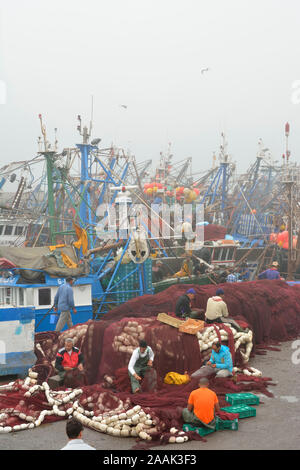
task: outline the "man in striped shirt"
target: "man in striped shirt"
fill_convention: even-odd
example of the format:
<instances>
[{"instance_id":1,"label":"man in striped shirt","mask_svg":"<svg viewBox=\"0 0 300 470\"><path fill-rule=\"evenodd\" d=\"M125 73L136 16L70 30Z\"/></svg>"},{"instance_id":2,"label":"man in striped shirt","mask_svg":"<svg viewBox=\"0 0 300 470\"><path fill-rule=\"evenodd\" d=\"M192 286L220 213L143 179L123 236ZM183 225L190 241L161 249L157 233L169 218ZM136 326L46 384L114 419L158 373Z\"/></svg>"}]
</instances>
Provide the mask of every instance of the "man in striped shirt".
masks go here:
<instances>
[{"instance_id":1,"label":"man in striped shirt","mask_svg":"<svg viewBox=\"0 0 300 470\"><path fill-rule=\"evenodd\" d=\"M239 282L238 281L238 276L235 274L233 269L232 268L228 270L229 273L226 279L226 282L231 283Z\"/></svg>"}]
</instances>

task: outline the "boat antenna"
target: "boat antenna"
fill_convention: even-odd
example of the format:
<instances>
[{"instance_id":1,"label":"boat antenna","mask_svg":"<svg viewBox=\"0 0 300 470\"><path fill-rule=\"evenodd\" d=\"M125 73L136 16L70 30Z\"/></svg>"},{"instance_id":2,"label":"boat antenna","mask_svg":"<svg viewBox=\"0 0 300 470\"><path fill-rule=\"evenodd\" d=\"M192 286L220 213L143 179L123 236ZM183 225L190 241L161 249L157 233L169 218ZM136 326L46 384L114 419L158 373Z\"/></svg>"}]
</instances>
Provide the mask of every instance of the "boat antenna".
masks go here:
<instances>
[{"instance_id":1,"label":"boat antenna","mask_svg":"<svg viewBox=\"0 0 300 470\"><path fill-rule=\"evenodd\" d=\"M38 116L40 121L42 136L43 134L44 146L44 151L47 152L49 150L50 146L50 145L47 140L46 132L46 128L44 124L43 123L42 118L42 114L38 114L40 115Z\"/></svg>"},{"instance_id":2,"label":"boat antenna","mask_svg":"<svg viewBox=\"0 0 300 470\"><path fill-rule=\"evenodd\" d=\"M93 94L91 97L91 118L90 123L89 136L91 136L93 121L93 103L94 99L93 98Z\"/></svg>"}]
</instances>

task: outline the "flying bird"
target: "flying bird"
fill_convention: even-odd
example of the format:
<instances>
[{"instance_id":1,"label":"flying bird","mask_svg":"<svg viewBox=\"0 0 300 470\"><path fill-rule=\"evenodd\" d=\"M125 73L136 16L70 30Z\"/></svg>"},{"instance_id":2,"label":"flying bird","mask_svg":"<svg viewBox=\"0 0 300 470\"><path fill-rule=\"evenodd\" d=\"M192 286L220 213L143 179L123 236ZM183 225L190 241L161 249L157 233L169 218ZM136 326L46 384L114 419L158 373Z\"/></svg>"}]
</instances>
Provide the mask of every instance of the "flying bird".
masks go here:
<instances>
[{"instance_id":1,"label":"flying bird","mask_svg":"<svg viewBox=\"0 0 300 470\"><path fill-rule=\"evenodd\" d=\"M208 68L204 68L206 69L201 69L201 74L203 74L203 73L208 71L211 69Z\"/></svg>"}]
</instances>

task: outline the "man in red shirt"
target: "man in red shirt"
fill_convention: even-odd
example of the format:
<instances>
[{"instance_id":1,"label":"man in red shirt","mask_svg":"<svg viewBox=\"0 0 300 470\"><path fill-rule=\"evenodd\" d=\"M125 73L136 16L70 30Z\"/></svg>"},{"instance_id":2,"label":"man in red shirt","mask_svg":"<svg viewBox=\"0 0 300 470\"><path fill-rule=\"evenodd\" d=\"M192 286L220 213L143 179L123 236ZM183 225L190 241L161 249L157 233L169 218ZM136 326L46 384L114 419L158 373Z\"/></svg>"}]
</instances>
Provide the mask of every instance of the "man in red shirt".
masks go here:
<instances>
[{"instance_id":1,"label":"man in red shirt","mask_svg":"<svg viewBox=\"0 0 300 470\"><path fill-rule=\"evenodd\" d=\"M59 376L64 380L67 371L70 371L77 368L80 372L83 372L83 363L84 361L82 352L78 348L73 346L73 342L72 338L67 338L65 341L65 347L59 350L56 357L55 367L58 372Z\"/></svg>"},{"instance_id":2,"label":"man in red shirt","mask_svg":"<svg viewBox=\"0 0 300 470\"><path fill-rule=\"evenodd\" d=\"M199 382L199 388L193 391L189 396L187 408L183 409L182 414L183 419L185 423L191 424L195 426L204 427L211 429L215 429L215 413L220 411L219 402L216 394L211 390L208 387L209 382L207 378L201 378Z\"/></svg>"}]
</instances>

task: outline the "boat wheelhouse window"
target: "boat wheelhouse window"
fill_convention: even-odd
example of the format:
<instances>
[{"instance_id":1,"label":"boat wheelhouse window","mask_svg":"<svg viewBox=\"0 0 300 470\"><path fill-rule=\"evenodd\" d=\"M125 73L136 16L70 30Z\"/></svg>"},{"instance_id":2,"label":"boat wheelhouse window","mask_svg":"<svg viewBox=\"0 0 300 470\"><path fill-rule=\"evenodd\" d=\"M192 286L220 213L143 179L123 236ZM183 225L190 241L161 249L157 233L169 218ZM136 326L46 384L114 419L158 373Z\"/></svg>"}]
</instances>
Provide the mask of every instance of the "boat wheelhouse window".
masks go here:
<instances>
[{"instance_id":1,"label":"boat wheelhouse window","mask_svg":"<svg viewBox=\"0 0 300 470\"><path fill-rule=\"evenodd\" d=\"M27 288L26 291L26 297L27 305L34 305L34 298L33 289L31 288Z\"/></svg>"},{"instance_id":2,"label":"boat wheelhouse window","mask_svg":"<svg viewBox=\"0 0 300 470\"><path fill-rule=\"evenodd\" d=\"M18 291L19 289L19 304L20 306L24 306L24 292L23 288L19 288Z\"/></svg>"},{"instance_id":3,"label":"boat wheelhouse window","mask_svg":"<svg viewBox=\"0 0 300 470\"><path fill-rule=\"evenodd\" d=\"M9 225L5 226L4 236L5 235L12 235L13 227L14 226Z\"/></svg>"},{"instance_id":4,"label":"boat wheelhouse window","mask_svg":"<svg viewBox=\"0 0 300 470\"><path fill-rule=\"evenodd\" d=\"M227 261L228 260L233 260L234 258L234 248L232 248L228 249Z\"/></svg>"},{"instance_id":5,"label":"boat wheelhouse window","mask_svg":"<svg viewBox=\"0 0 300 470\"><path fill-rule=\"evenodd\" d=\"M10 305L12 302L12 289L10 288L5 288L5 295L4 302L6 305Z\"/></svg>"},{"instance_id":6,"label":"boat wheelhouse window","mask_svg":"<svg viewBox=\"0 0 300 470\"><path fill-rule=\"evenodd\" d=\"M15 229L15 235L22 235L23 233L23 231L24 227L22 226L17 226Z\"/></svg>"},{"instance_id":7,"label":"boat wheelhouse window","mask_svg":"<svg viewBox=\"0 0 300 470\"><path fill-rule=\"evenodd\" d=\"M222 258L223 248L216 248L214 251L214 261L220 261Z\"/></svg>"},{"instance_id":8,"label":"boat wheelhouse window","mask_svg":"<svg viewBox=\"0 0 300 470\"><path fill-rule=\"evenodd\" d=\"M40 288L38 292L38 304L41 305L51 305L51 289L49 288Z\"/></svg>"},{"instance_id":9,"label":"boat wheelhouse window","mask_svg":"<svg viewBox=\"0 0 300 470\"><path fill-rule=\"evenodd\" d=\"M3 225L0 225L0 235L2 235L3 231Z\"/></svg>"}]
</instances>

